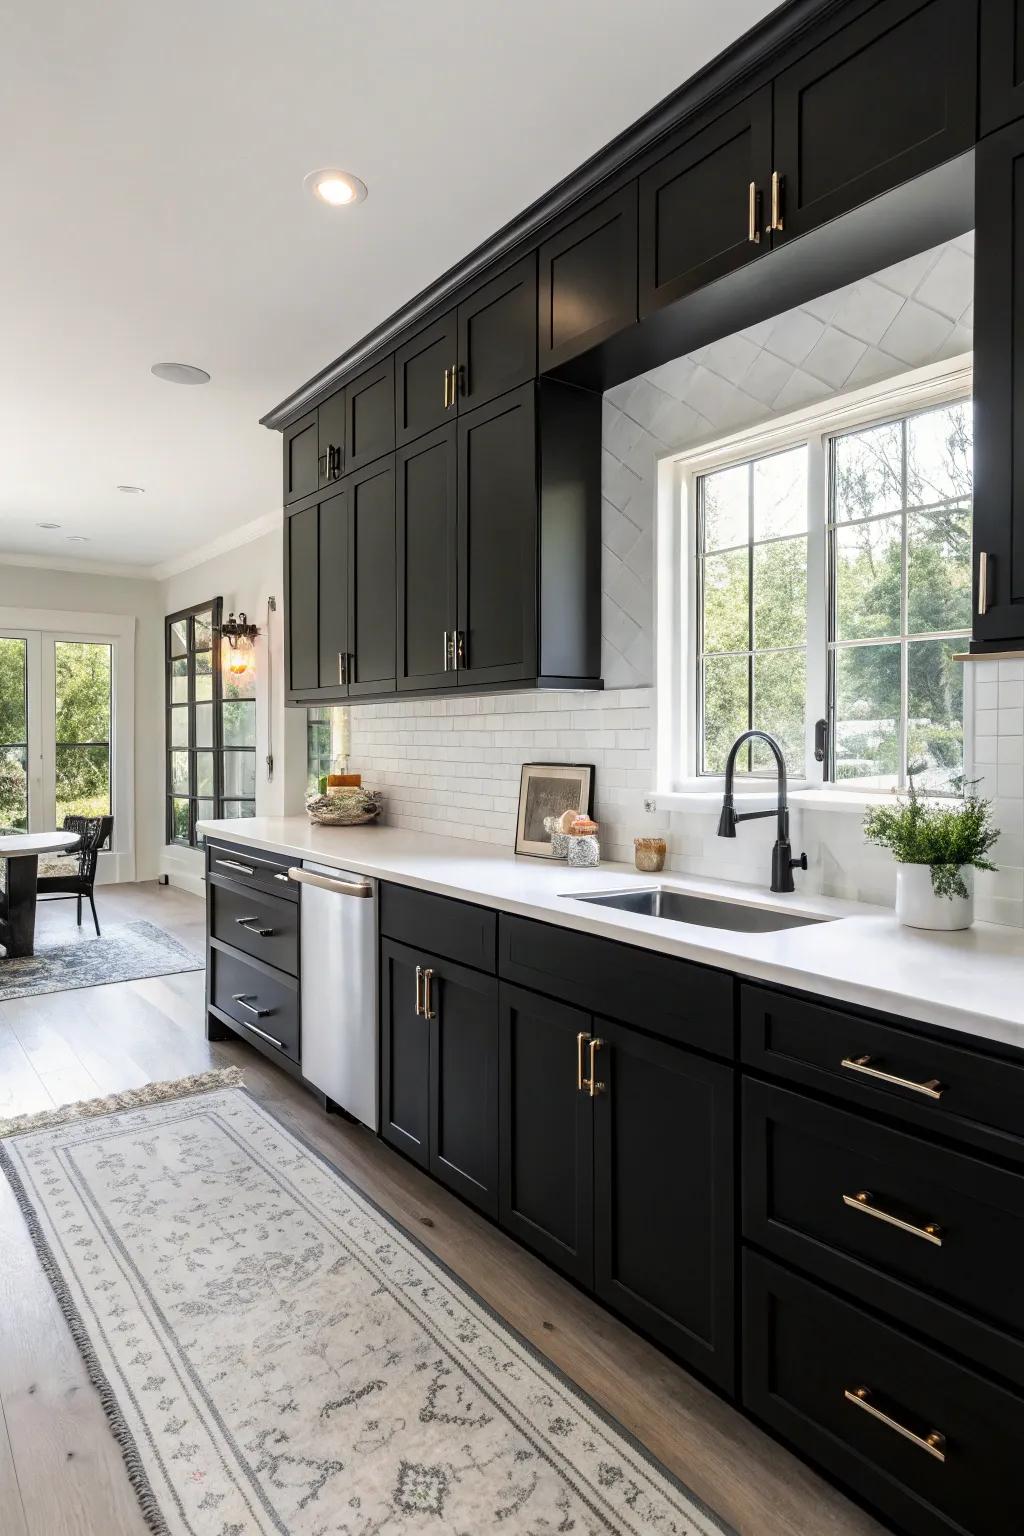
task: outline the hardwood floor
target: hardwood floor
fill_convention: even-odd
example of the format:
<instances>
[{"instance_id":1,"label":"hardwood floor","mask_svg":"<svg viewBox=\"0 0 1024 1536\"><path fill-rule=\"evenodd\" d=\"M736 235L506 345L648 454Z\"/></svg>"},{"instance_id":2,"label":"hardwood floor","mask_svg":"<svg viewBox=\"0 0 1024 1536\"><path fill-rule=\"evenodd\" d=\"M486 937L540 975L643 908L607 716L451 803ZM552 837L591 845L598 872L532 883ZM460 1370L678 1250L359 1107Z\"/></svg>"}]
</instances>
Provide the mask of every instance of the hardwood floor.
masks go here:
<instances>
[{"instance_id":1,"label":"hardwood floor","mask_svg":"<svg viewBox=\"0 0 1024 1536\"><path fill-rule=\"evenodd\" d=\"M323 1114L308 1093L241 1043L210 1044L204 1039L203 972L0 1002L0 1116L26 1112L230 1063L243 1067L248 1088L284 1122L307 1138L619 1421L743 1536L879 1536L883 1528L656 1350L361 1128ZM4 1536L146 1536L146 1529L96 1396L39 1265L7 1184L0 1176L0 1530ZM101 923L146 917L201 953L205 926L202 902L177 890L146 884L99 889ZM39 931L65 935L74 931L74 904L62 903L40 912Z\"/></svg>"}]
</instances>

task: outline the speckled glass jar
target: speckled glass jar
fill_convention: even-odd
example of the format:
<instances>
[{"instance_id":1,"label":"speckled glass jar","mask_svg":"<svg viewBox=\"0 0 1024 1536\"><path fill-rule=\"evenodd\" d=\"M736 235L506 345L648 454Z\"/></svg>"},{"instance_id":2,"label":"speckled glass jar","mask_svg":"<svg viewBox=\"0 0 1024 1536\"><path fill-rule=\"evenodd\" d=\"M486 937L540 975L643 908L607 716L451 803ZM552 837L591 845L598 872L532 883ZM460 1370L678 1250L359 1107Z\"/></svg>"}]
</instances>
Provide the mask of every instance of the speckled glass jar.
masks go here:
<instances>
[{"instance_id":1,"label":"speckled glass jar","mask_svg":"<svg viewBox=\"0 0 1024 1536\"><path fill-rule=\"evenodd\" d=\"M638 837L634 839L634 857L635 867L642 872L659 872L663 870L667 852L667 842L663 837Z\"/></svg>"},{"instance_id":2,"label":"speckled glass jar","mask_svg":"<svg viewBox=\"0 0 1024 1536\"><path fill-rule=\"evenodd\" d=\"M600 862L600 847L597 837L592 835L568 835L566 839L568 846L568 864L573 867L594 867Z\"/></svg>"},{"instance_id":3,"label":"speckled glass jar","mask_svg":"<svg viewBox=\"0 0 1024 1536\"><path fill-rule=\"evenodd\" d=\"M552 857L563 860L567 859L569 844L575 840L567 834L559 831L554 831L551 835Z\"/></svg>"}]
</instances>

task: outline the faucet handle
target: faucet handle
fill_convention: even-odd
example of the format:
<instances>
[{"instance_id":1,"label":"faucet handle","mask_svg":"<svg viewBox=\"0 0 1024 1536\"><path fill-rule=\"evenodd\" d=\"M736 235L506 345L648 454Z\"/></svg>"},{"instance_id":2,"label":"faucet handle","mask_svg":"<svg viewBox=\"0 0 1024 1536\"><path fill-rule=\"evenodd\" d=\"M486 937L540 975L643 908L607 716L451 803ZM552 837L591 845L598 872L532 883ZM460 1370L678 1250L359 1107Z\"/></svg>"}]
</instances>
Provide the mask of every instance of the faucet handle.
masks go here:
<instances>
[{"instance_id":1,"label":"faucet handle","mask_svg":"<svg viewBox=\"0 0 1024 1536\"><path fill-rule=\"evenodd\" d=\"M795 858L791 859L791 867L795 868L799 868L805 871L808 869L808 858L806 852L802 852L799 858Z\"/></svg>"}]
</instances>

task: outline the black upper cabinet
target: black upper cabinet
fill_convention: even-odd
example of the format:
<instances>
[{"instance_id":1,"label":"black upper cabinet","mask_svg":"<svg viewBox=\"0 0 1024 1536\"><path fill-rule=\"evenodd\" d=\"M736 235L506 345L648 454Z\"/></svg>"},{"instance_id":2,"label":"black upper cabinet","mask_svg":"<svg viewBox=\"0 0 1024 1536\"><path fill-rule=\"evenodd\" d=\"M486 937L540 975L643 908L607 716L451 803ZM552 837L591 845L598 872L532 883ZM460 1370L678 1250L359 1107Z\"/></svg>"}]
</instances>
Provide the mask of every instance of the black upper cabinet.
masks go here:
<instances>
[{"instance_id":1,"label":"black upper cabinet","mask_svg":"<svg viewBox=\"0 0 1024 1536\"><path fill-rule=\"evenodd\" d=\"M395 689L396 654L395 635L396 550L395 537L395 470L393 457L389 456L345 478L349 525L349 629L347 682L349 696L386 693Z\"/></svg>"},{"instance_id":2,"label":"black upper cabinet","mask_svg":"<svg viewBox=\"0 0 1024 1536\"><path fill-rule=\"evenodd\" d=\"M349 615L350 538L347 488L342 488L319 504L319 559L318 582L319 638L319 688L335 690L342 697L348 690ZM289 612L301 626L303 619L292 605Z\"/></svg>"},{"instance_id":3,"label":"black upper cabinet","mask_svg":"<svg viewBox=\"0 0 1024 1536\"><path fill-rule=\"evenodd\" d=\"M459 618L456 659L459 685L496 683L531 678L536 672L537 642L537 490L535 386L530 384L460 417L458 425L458 486Z\"/></svg>"},{"instance_id":4,"label":"black upper cabinet","mask_svg":"<svg viewBox=\"0 0 1024 1536\"><path fill-rule=\"evenodd\" d=\"M593 1076L602 1085L594 1099L595 1290L600 1297L682 1359L730 1391L734 1385L734 1352L733 1075L728 1067L602 1019L594 1019Z\"/></svg>"},{"instance_id":5,"label":"black upper cabinet","mask_svg":"<svg viewBox=\"0 0 1024 1536\"><path fill-rule=\"evenodd\" d=\"M396 352L394 363L396 430L396 443L400 447L439 426L456 411L457 358L458 340L456 311L452 311L420 332Z\"/></svg>"},{"instance_id":6,"label":"black upper cabinet","mask_svg":"<svg viewBox=\"0 0 1024 1536\"><path fill-rule=\"evenodd\" d=\"M283 499L286 504L315 493L318 488L318 438L317 413L313 411L292 424L283 434Z\"/></svg>"},{"instance_id":7,"label":"black upper cabinet","mask_svg":"<svg viewBox=\"0 0 1024 1536\"><path fill-rule=\"evenodd\" d=\"M345 391L341 390L319 406L317 414L318 449L318 486L322 488L340 479L344 472L345 463L344 456L346 405Z\"/></svg>"},{"instance_id":8,"label":"black upper cabinet","mask_svg":"<svg viewBox=\"0 0 1024 1536\"><path fill-rule=\"evenodd\" d=\"M981 141L976 152L976 224L974 350L975 479L974 492L974 606L973 635L976 642L1024 641L1024 414L1014 407L1024 389L1024 125L1021 121Z\"/></svg>"},{"instance_id":9,"label":"black upper cabinet","mask_svg":"<svg viewBox=\"0 0 1024 1536\"><path fill-rule=\"evenodd\" d=\"M780 200L772 239L787 241L950 159L974 143L976 120L977 8L973 0L888 0L874 5L776 78L774 85L774 171L781 179Z\"/></svg>"},{"instance_id":10,"label":"black upper cabinet","mask_svg":"<svg viewBox=\"0 0 1024 1536\"><path fill-rule=\"evenodd\" d=\"M421 996L423 957L405 946L386 939L381 942L381 998L380 1017L381 1043L381 1136L424 1168L429 1166L429 1081L430 1035L427 1021L422 1017Z\"/></svg>"},{"instance_id":11,"label":"black upper cabinet","mask_svg":"<svg viewBox=\"0 0 1024 1536\"><path fill-rule=\"evenodd\" d=\"M981 7L980 32L980 116L982 133L986 134L1024 115L1024 0L985 0Z\"/></svg>"},{"instance_id":12,"label":"black upper cabinet","mask_svg":"<svg viewBox=\"0 0 1024 1536\"><path fill-rule=\"evenodd\" d=\"M353 472L395 448L395 396L393 358L389 357L352 380L346 388L345 468Z\"/></svg>"},{"instance_id":13,"label":"black upper cabinet","mask_svg":"<svg viewBox=\"0 0 1024 1536\"><path fill-rule=\"evenodd\" d=\"M639 178L639 313L645 316L746 263L769 247L764 228L771 171L771 89L767 86L687 140Z\"/></svg>"},{"instance_id":14,"label":"black upper cabinet","mask_svg":"<svg viewBox=\"0 0 1024 1536\"><path fill-rule=\"evenodd\" d=\"M457 598L457 427L454 421L398 450L396 457L397 579L397 689L447 688L456 684L454 638L458 625Z\"/></svg>"},{"instance_id":15,"label":"black upper cabinet","mask_svg":"<svg viewBox=\"0 0 1024 1536\"><path fill-rule=\"evenodd\" d=\"M424 1010L428 1017L430 1037L429 1094L429 1169L436 1178L474 1205L493 1216L498 1212L498 1049L497 978L429 956L423 984Z\"/></svg>"},{"instance_id":16,"label":"black upper cabinet","mask_svg":"<svg viewBox=\"0 0 1024 1536\"><path fill-rule=\"evenodd\" d=\"M537 370L537 255L533 252L487 283L459 305L457 315L456 391L459 412L469 411L535 378Z\"/></svg>"},{"instance_id":17,"label":"black upper cabinet","mask_svg":"<svg viewBox=\"0 0 1024 1536\"><path fill-rule=\"evenodd\" d=\"M541 246L539 256L538 299L538 363L542 373L556 368L637 320L637 184L633 182L571 224Z\"/></svg>"},{"instance_id":18,"label":"black upper cabinet","mask_svg":"<svg viewBox=\"0 0 1024 1536\"><path fill-rule=\"evenodd\" d=\"M319 508L315 504L289 516L285 524L285 575L287 599L287 679L289 691L293 693L317 689L319 684L318 588L319 578Z\"/></svg>"},{"instance_id":19,"label":"black upper cabinet","mask_svg":"<svg viewBox=\"0 0 1024 1536\"><path fill-rule=\"evenodd\" d=\"M499 1217L503 1227L575 1280L589 1287L593 1284L593 1141L591 1098L582 1089L587 1043L591 1037L590 1014L503 983L500 990Z\"/></svg>"}]
</instances>

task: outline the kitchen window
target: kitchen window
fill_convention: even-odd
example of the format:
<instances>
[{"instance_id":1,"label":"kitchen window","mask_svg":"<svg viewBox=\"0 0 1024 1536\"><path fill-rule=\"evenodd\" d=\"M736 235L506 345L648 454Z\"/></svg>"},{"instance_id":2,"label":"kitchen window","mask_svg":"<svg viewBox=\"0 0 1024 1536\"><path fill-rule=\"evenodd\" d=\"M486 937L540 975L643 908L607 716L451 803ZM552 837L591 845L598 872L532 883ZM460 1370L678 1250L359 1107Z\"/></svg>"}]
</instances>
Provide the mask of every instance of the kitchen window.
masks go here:
<instances>
[{"instance_id":1,"label":"kitchen window","mask_svg":"<svg viewBox=\"0 0 1024 1536\"><path fill-rule=\"evenodd\" d=\"M766 729L780 740L791 776L860 792L902 790L910 780L932 793L951 793L963 772L963 666L953 658L967 647L971 622L972 416L968 370L945 368L868 397L866 393L807 412L675 463L683 515L680 526L693 556L678 563L680 592L673 621L661 634L689 660L668 675L683 706L669 717L672 788L722 774L730 744L747 727ZM735 771L753 778L775 774L769 753L758 743L740 750ZM659 683L666 679L659 646Z\"/></svg>"}]
</instances>

